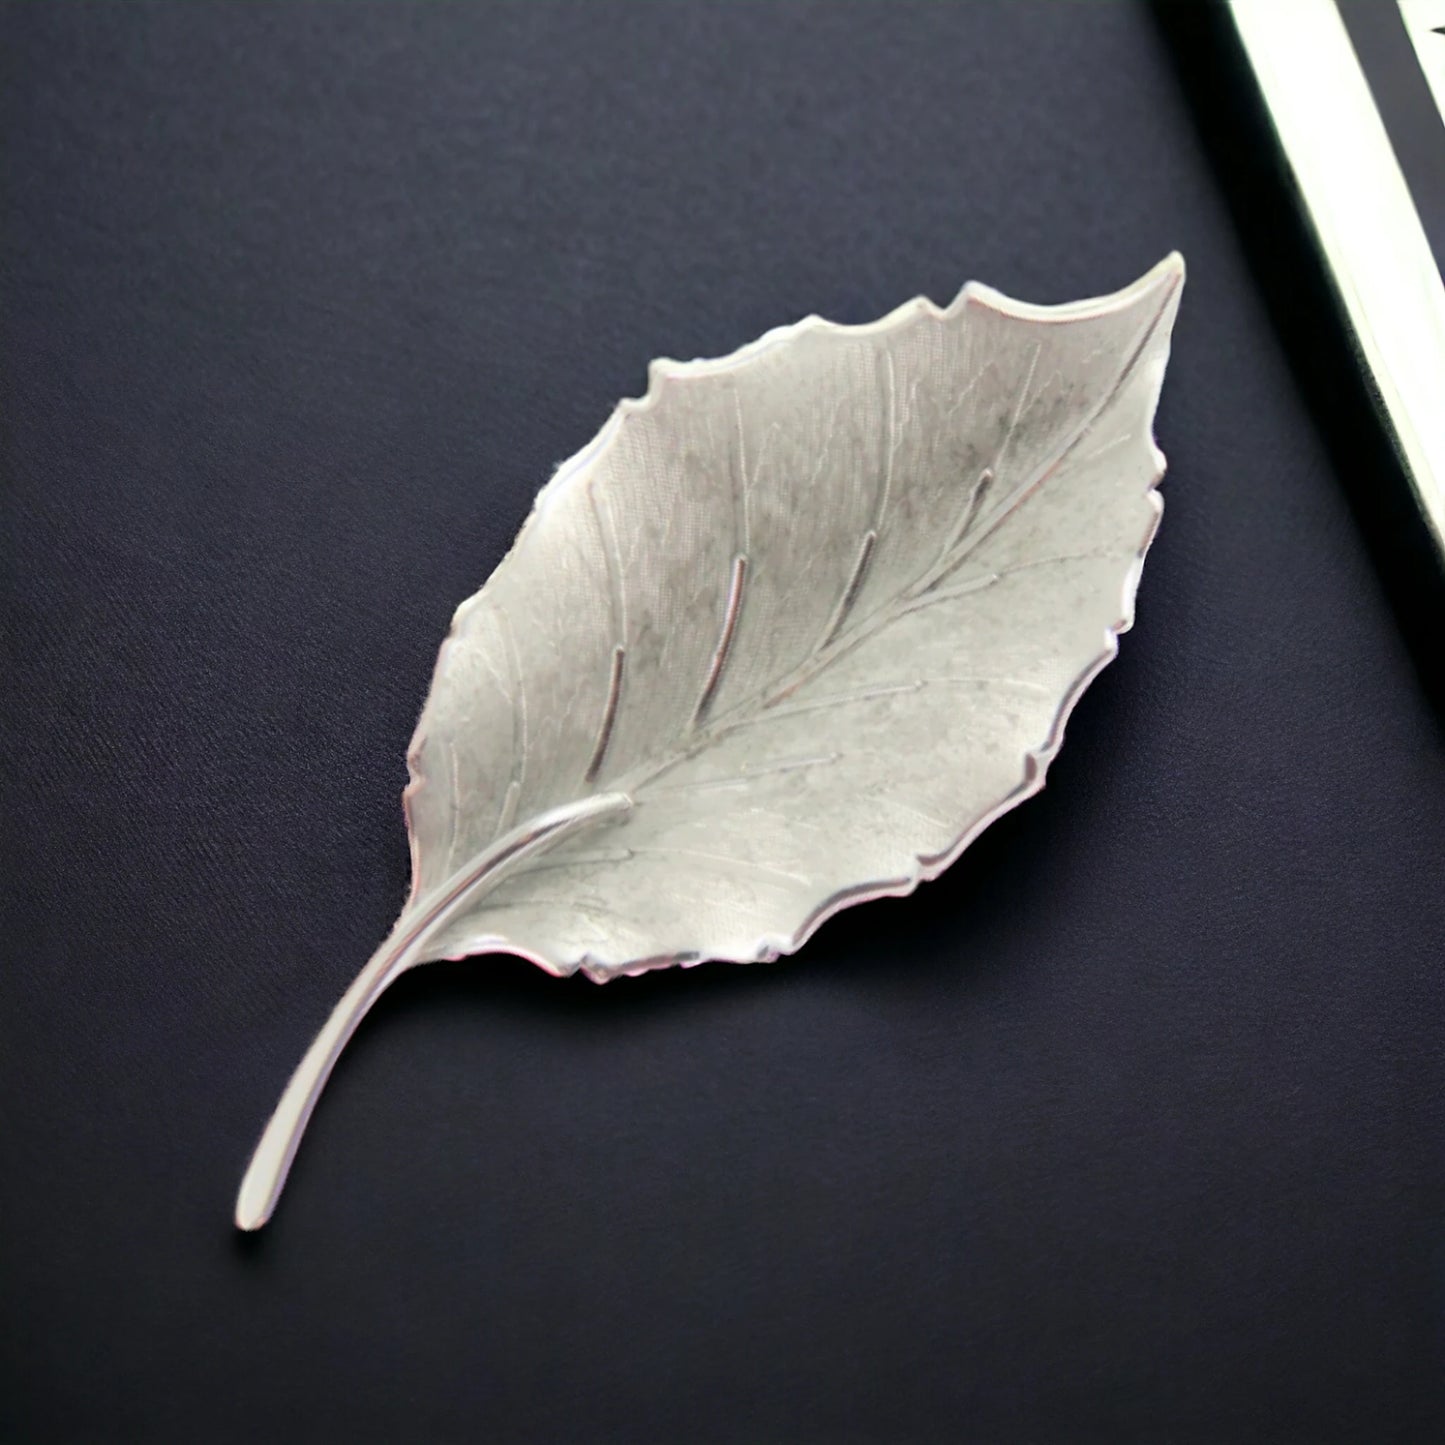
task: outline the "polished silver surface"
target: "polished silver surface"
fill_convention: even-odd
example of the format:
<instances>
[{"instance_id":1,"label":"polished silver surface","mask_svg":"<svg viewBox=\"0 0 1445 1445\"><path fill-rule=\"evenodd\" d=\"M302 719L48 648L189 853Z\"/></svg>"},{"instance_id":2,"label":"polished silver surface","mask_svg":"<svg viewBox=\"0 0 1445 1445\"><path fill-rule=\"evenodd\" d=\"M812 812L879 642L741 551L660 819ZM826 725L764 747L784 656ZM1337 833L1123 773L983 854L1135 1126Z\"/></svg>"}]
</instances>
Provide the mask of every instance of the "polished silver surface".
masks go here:
<instances>
[{"instance_id":1,"label":"polished silver surface","mask_svg":"<svg viewBox=\"0 0 1445 1445\"><path fill-rule=\"evenodd\" d=\"M1130 624L1143 555L1156 529L1163 463L1151 431L1184 270L1176 254L1118 294L1065 306L1028 306L971 283L946 310L920 297L869 326L838 326L811 316L717 361L654 362L645 397L622 403L593 443L559 469L493 577L456 612L409 755L413 892L394 931L347 993L291 1080L255 1154L237 1200L237 1225L257 1229L270 1215L323 1082L358 1021L396 975L425 960L498 952L516 953L559 975L581 970L596 980L709 959L754 963L796 950L831 913L867 899L904 894L947 867L989 822L1040 788L1072 707Z\"/></svg>"}]
</instances>

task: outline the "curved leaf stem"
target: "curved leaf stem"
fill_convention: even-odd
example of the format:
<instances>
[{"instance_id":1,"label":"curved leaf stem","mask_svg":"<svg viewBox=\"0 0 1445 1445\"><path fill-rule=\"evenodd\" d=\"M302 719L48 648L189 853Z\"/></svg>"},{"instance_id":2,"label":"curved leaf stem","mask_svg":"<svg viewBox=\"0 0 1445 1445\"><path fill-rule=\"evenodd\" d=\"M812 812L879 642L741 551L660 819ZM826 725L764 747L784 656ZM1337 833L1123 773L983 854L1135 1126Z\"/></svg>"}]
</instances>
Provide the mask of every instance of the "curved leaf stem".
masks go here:
<instances>
[{"instance_id":1,"label":"curved leaf stem","mask_svg":"<svg viewBox=\"0 0 1445 1445\"><path fill-rule=\"evenodd\" d=\"M542 813L504 836L402 915L392 933L343 996L290 1079L258 1143L239 1190L235 1214L236 1227L248 1231L260 1229L273 1213L307 1124L339 1056L370 1008L397 977L423 960L427 945L457 916L475 904L479 895L500 883L513 866L553 846L594 822L624 817L633 807L629 795L612 791Z\"/></svg>"},{"instance_id":2,"label":"curved leaf stem","mask_svg":"<svg viewBox=\"0 0 1445 1445\"><path fill-rule=\"evenodd\" d=\"M249 1232L266 1224L277 1202L304 1131L320 1095L342 1050L372 1005L407 966L404 947L398 949L393 937L375 954L343 996L290 1079L253 1155L237 1196L235 1219L238 1228Z\"/></svg>"}]
</instances>

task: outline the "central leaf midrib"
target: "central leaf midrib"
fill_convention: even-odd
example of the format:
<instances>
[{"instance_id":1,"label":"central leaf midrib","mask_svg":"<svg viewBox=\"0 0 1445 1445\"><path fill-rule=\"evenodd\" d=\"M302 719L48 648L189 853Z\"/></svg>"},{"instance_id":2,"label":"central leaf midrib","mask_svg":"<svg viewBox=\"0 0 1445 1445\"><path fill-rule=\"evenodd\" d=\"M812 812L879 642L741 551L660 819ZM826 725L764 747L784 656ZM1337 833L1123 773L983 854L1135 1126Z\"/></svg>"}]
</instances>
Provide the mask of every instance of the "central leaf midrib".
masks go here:
<instances>
[{"instance_id":1,"label":"central leaf midrib","mask_svg":"<svg viewBox=\"0 0 1445 1445\"><path fill-rule=\"evenodd\" d=\"M936 560L884 603L843 630L812 657L796 665L769 697L752 708L755 717L782 703L823 674L840 659L907 615L910 605L953 574L1012 516L1038 494L1042 483L1060 467L1109 410L1138 365L1176 289L1171 285L1127 356L1123 367L1096 407L1063 446L987 514L980 524L971 524L961 534L954 549ZM744 704L697 731L692 740L682 737L675 753L659 762L650 757L606 786L580 795L565 807L582 807L589 799L605 792L621 792L636 800L643 798L648 787L671 770L707 752L739 727L749 725L755 718L736 719ZM626 821L603 817L569 835L567 843L603 822ZM528 875L526 864L508 875L508 882ZM995 574L987 586L1007 574Z\"/></svg>"}]
</instances>

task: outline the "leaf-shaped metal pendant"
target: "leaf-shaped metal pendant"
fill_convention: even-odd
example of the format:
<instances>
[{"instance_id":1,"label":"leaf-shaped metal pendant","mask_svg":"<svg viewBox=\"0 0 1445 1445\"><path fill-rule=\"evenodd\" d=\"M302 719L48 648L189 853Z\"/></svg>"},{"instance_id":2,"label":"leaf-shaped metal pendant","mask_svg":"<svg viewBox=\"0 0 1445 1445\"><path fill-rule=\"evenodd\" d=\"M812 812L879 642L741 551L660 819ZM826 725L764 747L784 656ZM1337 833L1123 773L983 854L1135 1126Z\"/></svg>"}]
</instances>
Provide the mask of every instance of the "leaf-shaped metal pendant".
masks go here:
<instances>
[{"instance_id":1,"label":"leaf-shaped metal pendant","mask_svg":"<svg viewBox=\"0 0 1445 1445\"><path fill-rule=\"evenodd\" d=\"M973 283L945 310L920 297L871 325L841 326L811 316L716 361L653 362L645 397L622 402L594 441L557 471L503 563L456 615L408 756L413 890L393 932L344 997L289 1083L256 1151L237 1200L237 1225L254 1230L270 1217L309 1115L337 1056L368 1007L401 972L427 960L508 951L562 976L580 969L595 979L711 959L752 963L796 950L831 913L937 876L990 821L1039 789L1077 696L1115 653L1162 506L1155 488L1165 466L1151 430L1184 270L1176 254L1117 295L1058 307L1024 305Z\"/></svg>"}]
</instances>

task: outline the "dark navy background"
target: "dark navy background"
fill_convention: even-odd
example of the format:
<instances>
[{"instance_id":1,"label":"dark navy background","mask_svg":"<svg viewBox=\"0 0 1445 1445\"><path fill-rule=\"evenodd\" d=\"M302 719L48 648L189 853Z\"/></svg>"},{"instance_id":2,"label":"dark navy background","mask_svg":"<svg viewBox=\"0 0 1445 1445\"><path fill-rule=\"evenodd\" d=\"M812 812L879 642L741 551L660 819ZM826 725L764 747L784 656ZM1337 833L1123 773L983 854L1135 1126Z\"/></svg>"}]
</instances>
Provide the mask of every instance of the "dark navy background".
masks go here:
<instances>
[{"instance_id":1,"label":"dark navy background","mask_svg":"<svg viewBox=\"0 0 1445 1445\"><path fill-rule=\"evenodd\" d=\"M1299 367L1246 191L1250 147L1200 123L1214 82L1141 6L533 4L516 5L14 5L3 12L0 382L4 485L6 864L0 922L0 1437L7 1441L1418 1442L1445 1434L1445 729L1402 637L1388 556L1357 525L1355 464L1336 409ZM433 966L403 980L368 1020L326 1094L272 1227L242 1240L229 1217L247 1152L314 1030L390 924L406 887L402 756L451 612L500 559L541 481L643 383L649 357L718 354L810 311L861 322L922 291L945 302L970 275L1037 302L1114 290L1177 246L1190 269L1157 431L1172 467L1133 635L1078 709L1047 788L917 896L843 914L792 961L590 985L506 959Z\"/></svg>"}]
</instances>

